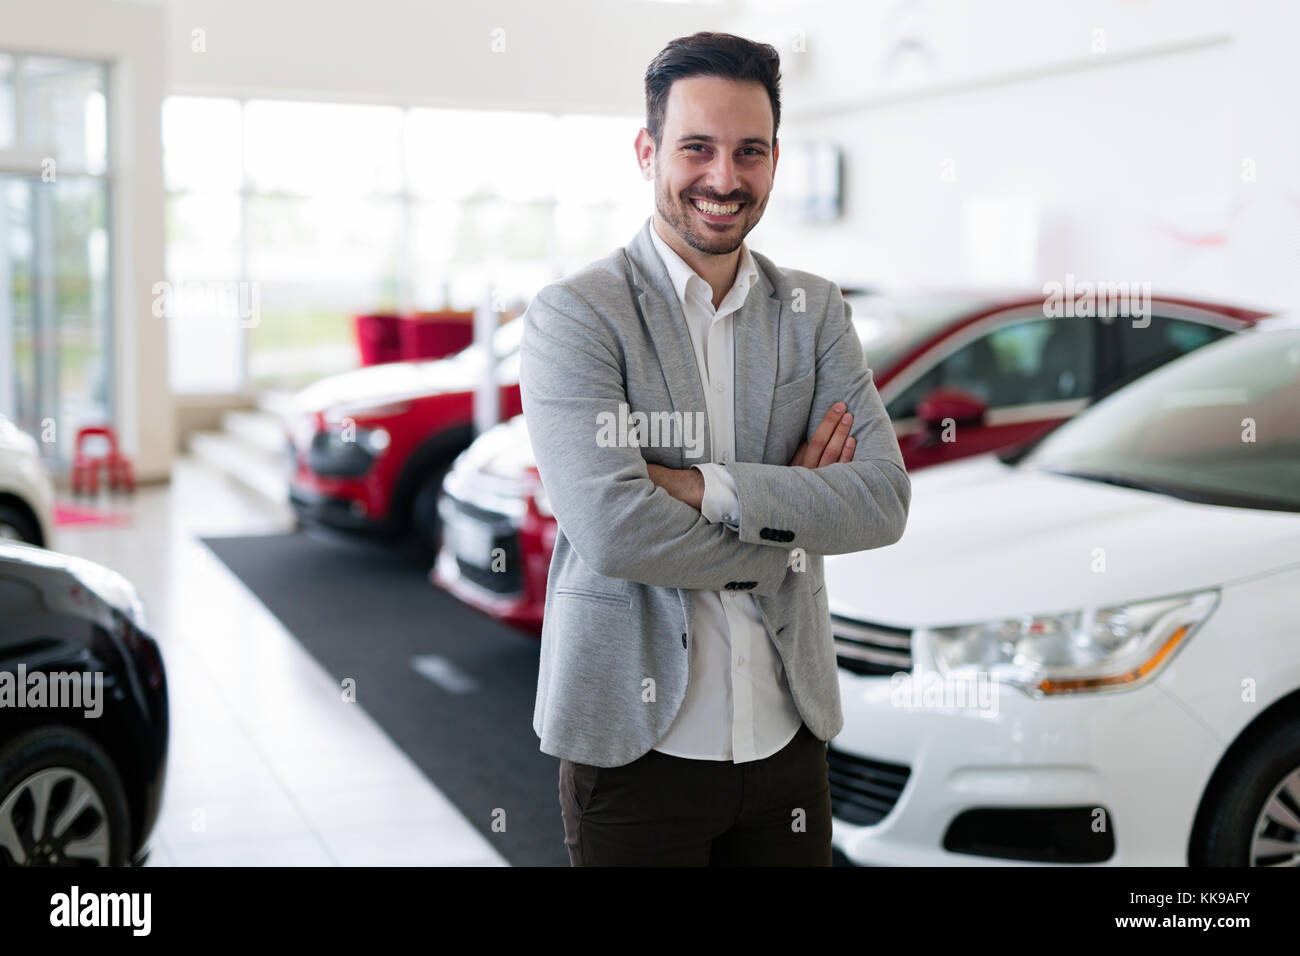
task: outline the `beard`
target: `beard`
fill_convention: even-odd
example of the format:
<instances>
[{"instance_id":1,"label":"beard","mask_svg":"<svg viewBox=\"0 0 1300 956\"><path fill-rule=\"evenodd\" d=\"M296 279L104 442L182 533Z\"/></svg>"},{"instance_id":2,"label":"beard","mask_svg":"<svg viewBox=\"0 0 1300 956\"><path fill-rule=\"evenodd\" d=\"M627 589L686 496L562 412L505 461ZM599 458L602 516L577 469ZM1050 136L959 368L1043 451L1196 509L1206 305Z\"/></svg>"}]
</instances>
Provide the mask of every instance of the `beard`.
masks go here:
<instances>
[{"instance_id":1,"label":"beard","mask_svg":"<svg viewBox=\"0 0 1300 956\"><path fill-rule=\"evenodd\" d=\"M760 204L748 199L744 200L737 221L720 227L706 222L689 198L671 195L665 182L657 177L655 187L657 212L689 246L702 253L713 255L727 255L738 249L746 237L758 223L765 208L767 197Z\"/></svg>"}]
</instances>

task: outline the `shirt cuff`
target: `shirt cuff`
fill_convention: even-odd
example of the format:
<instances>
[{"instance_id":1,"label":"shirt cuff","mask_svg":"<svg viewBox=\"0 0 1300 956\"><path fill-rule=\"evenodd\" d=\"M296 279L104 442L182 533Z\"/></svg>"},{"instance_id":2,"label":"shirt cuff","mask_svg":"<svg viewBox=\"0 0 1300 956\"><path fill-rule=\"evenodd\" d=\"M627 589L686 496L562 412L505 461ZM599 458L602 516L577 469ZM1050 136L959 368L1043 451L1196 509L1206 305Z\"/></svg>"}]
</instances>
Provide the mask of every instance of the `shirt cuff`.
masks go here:
<instances>
[{"instance_id":1,"label":"shirt cuff","mask_svg":"<svg viewBox=\"0 0 1300 956\"><path fill-rule=\"evenodd\" d=\"M734 477L722 466L716 463L704 463L692 466L700 471L704 476L705 488L701 504L701 514L712 523L722 523L734 529L738 528L740 520L740 507Z\"/></svg>"}]
</instances>

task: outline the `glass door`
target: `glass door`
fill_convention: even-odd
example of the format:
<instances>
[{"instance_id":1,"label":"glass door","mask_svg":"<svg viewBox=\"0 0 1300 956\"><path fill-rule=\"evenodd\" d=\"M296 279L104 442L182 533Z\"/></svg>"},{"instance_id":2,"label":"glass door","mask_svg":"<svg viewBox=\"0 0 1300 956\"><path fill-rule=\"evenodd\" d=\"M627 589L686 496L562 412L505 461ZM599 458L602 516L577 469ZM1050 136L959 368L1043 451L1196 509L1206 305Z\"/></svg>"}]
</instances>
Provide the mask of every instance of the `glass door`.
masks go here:
<instances>
[{"instance_id":1,"label":"glass door","mask_svg":"<svg viewBox=\"0 0 1300 956\"><path fill-rule=\"evenodd\" d=\"M70 460L75 432L84 425L113 423L112 359L108 212L106 66L93 62L0 53L0 412L38 440L46 458L55 466Z\"/></svg>"}]
</instances>

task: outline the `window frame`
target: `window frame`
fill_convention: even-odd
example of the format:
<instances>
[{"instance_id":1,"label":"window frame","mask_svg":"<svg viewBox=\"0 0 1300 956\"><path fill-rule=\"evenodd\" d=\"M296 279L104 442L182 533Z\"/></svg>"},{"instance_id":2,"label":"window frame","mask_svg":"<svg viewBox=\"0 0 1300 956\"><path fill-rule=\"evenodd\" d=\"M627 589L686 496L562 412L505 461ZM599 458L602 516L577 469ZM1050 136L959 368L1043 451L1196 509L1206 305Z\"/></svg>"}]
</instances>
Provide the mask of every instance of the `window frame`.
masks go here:
<instances>
[{"instance_id":1,"label":"window frame","mask_svg":"<svg viewBox=\"0 0 1300 956\"><path fill-rule=\"evenodd\" d=\"M117 302L117 274L116 225L113 212L116 187L113 158L117 147L117 111L115 94L116 66L112 59L79 54L69 55L0 47L0 54L11 58L13 67L14 125L13 145L0 149L0 176L43 186L43 164L46 159L55 160L55 181L88 180L99 187L103 202L103 229L105 237L103 337L97 361L103 378L104 418L111 423L118 423L119 401L117 352L119 345ZM104 103L104 153L102 170L49 155L39 146L24 143L29 118L26 97L25 60L63 60L97 69ZM43 422L50 416L47 397L54 402L55 427L61 430L65 416L58 331L51 296L33 287L33 338L50 357L50 376L39 361L35 367L33 386ZM68 464L74 435L51 442L39 441L43 459L59 469ZM38 191L33 189L32 215L33 259L37 259L50 240L39 236L37 201ZM53 280L53 261L42 272Z\"/></svg>"}]
</instances>

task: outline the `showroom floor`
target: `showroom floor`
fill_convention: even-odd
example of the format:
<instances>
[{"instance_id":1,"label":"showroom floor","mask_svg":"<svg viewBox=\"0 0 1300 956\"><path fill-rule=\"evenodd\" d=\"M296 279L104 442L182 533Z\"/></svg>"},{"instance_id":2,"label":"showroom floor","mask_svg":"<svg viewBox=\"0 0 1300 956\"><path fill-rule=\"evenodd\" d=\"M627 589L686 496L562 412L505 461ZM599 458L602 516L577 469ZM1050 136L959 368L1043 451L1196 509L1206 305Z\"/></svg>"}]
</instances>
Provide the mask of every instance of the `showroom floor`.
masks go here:
<instances>
[{"instance_id":1,"label":"showroom floor","mask_svg":"<svg viewBox=\"0 0 1300 956\"><path fill-rule=\"evenodd\" d=\"M98 502L95 509L121 519L60 526L55 548L106 564L127 576L142 594L150 630L161 643L167 672L172 726L168 775L162 812L152 843L150 865L506 865L503 858L358 705L343 702L340 688L238 578L199 541L200 536L267 534L287 530L289 518L204 466L182 459L175 464L171 485L142 488L133 498Z\"/></svg>"}]
</instances>

